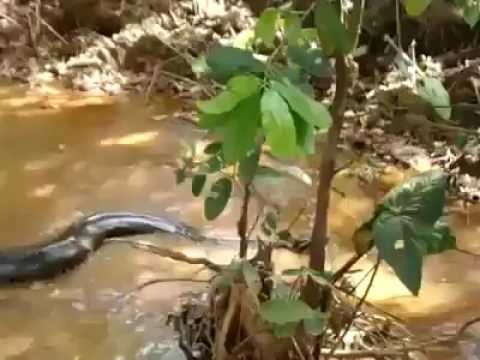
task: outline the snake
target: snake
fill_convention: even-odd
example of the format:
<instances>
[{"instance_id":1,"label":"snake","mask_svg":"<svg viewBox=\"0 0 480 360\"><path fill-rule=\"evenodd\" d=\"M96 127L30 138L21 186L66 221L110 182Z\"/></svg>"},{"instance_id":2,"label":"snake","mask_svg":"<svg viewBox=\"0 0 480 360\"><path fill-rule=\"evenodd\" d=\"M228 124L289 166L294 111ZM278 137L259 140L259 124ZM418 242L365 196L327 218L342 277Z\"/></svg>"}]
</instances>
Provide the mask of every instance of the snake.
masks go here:
<instances>
[{"instance_id":1,"label":"snake","mask_svg":"<svg viewBox=\"0 0 480 360\"><path fill-rule=\"evenodd\" d=\"M102 246L107 239L129 236L162 233L177 235L196 241L201 238L192 227L165 217L127 212L97 212L89 215L85 215L74 221L64 229L45 241L36 244L9 248L0 251L0 285L50 280L73 269L86 261L88 257Z\"/></svg>"}]
</instances>

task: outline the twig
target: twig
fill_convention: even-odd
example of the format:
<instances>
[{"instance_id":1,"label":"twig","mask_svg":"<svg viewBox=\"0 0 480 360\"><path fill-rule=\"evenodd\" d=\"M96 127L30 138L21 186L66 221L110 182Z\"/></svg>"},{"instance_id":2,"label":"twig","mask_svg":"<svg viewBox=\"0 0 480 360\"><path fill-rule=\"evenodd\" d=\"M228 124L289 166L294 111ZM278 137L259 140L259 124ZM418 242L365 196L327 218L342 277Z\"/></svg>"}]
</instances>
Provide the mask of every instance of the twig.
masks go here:
<instances>
[{"instance_id":1,"label":"twig","mask_svg":"<svg viewBox=\"0 0 480 360\"><path fill-rule=\"evenodd\" d=\"M468 250L459 248L455 248L454 250L461 253L471 256L476 257L480 257L480 254L472 252Z\"/></svg>"},{"instance_id":2,"label":"twig","mask_svg":"<svg viewBox=\"0 0 480 360\"><path fill-rule=\"evenodd\" d=\"M334 345L331 349L329 354L327 354L326 359L327 360L332 357L335 353L338 346L342 343L343 339L350 329L355 319L356 314L364 303L371 289L379 267L381 260L379 256L374 267L372 275L365 291L363 295L360 299L356 305L351 317L350 321L347 325L343 332Z\"/></svg>"},{"instance_id":3,"label":"twig","mask_svg":"<svg viewBox=\"0 0 480 360\"><path fill-rule=\"evenodd\" d=\"M255 219L250 227L247 234L247 238L250 239L253 232L257 226L263 213L264 205L262 205L258 210L258 212L255 218Z\"/></svg>"},{"instance_id":4,"label":"twig","mask_svg":"<svg viewBox=\"0 0 480 360\"><path fill-rule=\"evenodd\" d=\"M290 232L290 231L300 219L303 214L305 213L306 209L306 205L302 207L301 207L297 214L296 215L292 220L287 227L286 231Z\"/></svg>"},{"instance_id":5,"label":"twig","mask_svg":"<svg viewBox=\"0 0 480 360\"><path fill-rule=\"evenodd\" d=\"M218 272L222 271L223 266L216 264L205 258L190 257L182 253L165 247L161 247L147 243L142 241L138 241L123 239L116 239L115 242L118 243L124 243L129 245L135 248L177 261L183 262L194 265L203 265L213 271Z\"/></svg>"},{"instance_id":6,"label":"twig","mask_svg":"<svg viewBox=\"0 0 480 360\"><path fill-rule=\"evenodd\" d=\"M0 12L0 17L1 17L7 20L8 22L9 20L12 24L19 25L20 25L15 19L6 14L2 12Z\"/></svg>"},{"instance_id":7,"label":"twig","mask_svg":"<svg viewBox=\"0 0 480 360\"><path fill-rule=\"evenodd\" d=\"M301 360L307 360L300 347L295 337L290 337L291 340L297 353Z\"/></svg>"},{"instance_id":8,"label":"twig","mask_svg":"<svg viewBox=\"0 0 480 360\"><path fill-rule=\"evenodd\" d=\"M163 64L159 64L159 63L155 65L153 73L151 79L147 88L145 96L145 100L148 101L150 98L152 90L154 85L157 80L159 72Z\"/></svg>"},{"instance_id":9,"label":"twig","mask_svg":"<svg viewBox=\"0 0 480 360\"><path fill-rule=\"evenodd\" d=\"M39 15L39 20L41 24L45 26L48 30L62 42L66 45L67 45L71 44L61 35L47 22Z\"/></svg>"},{"instance_id":10,"label":"twig","mask_svg":"<svg viewBox=\"0 0 480 360\"><path fill-rule=\"evenodd\" d=\"M145 282L137 286L132 292L136 292L140 291L149 286L154 285L159 283L174 282L180 282L201 283L209 283L210 281L209 279L205 280L200 279L184 278L156 278L158 279L153 279Z\"/></svg>"}]
</instances>

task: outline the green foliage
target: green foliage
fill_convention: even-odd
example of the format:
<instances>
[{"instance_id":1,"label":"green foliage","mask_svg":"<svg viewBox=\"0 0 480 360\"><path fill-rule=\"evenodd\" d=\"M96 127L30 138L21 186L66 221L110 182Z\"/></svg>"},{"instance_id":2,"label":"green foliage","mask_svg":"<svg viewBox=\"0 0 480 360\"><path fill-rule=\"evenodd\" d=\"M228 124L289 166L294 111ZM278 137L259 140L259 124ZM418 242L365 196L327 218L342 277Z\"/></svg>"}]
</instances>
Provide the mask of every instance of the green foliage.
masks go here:
<instances>
[{"instance_id":1,"label":"green foliage","mask_svg":"<svg viewBox=\"0 0 480 360\"><path fill-rule=\"evenodd\" d=\"M421 284L423 257L429 254L439 252L445 249L451 248L454 243L454 239L445 223L438 222L442 215L445 203L446 184L446 176L440 171L436 170L424 173L414 177L393 190L386 196L383 206L373 222L373 237L380 256L391 266L401 281L413 294L418 295Z\"/></svg>"},{"instance_id":2,"label":"green foliage","mask_svg":"<svg viewBox=\"0 0 480 360\"><path fill-rule=\"evenodd\" d=\"M222 83L224 83L235 76L243 74L263 74L265 70L265 65L254 57L252 52L250 51L228 46L216 46L207 54L206 62L210 70L210 75L216 80Z\"/></svg>"},{"instance_id":3,"label":"green foliage","mask_svg":"<svg viewBox=\"0 0 480 360\"><path fill-rule=\"evenodd\" d=\"M202 174L198 174L192 177L192 194L197 197L200 195L205 185L207 179L206 175Z\"/></svg>"},{"instance_id":4,"label":"green foliage","mask_svg":"<svg viewBox=\"0 0 480 360\"><path fill-rule=\"evenodd\" d=\"M275 35L278 27L279 11L275 8L269 8L264 10L256 24L255 31L255 38L261 40L266 46L270 47L274 46Z\"/></svg>"},{"instance_id":5,"label":"green foliage","mask_svg":"<svg viewBox=\"0 0 480 360\"><path fill-rule=\"evenodd\" d=\"M205 199L204 208L204 212L206 219L210 221L215 219L222 213L229 201L232 191L232 181L228 178L221 178L215 182L212 186L210 191L210 195Z\"/></svg>"},{"instance_id":6,"label":"green foliage","mask_svg":"<svg viewBox=\"0 0 480 360\"><path fill-rule=\"evenodd\" d=\"M284 100L277 92L271 89L267 89L263 94L261 103L262 119L262 125L265 130L267 143L270 147L273 154L282 157L288 157L296 154L297 147L296 130L294 120L289 110L288 104Z\"/></svg>"},{"instance_id":7,"label":"green foliage","mask_svg":"<svg viewBox=\"0 0 480 360\"><path fill-rule=\"evenodd\" d=\"M423 79L422 84L418 89L419 95L433 106L435 111L445 120L449 120L452 112L449 93L447 91L440 80L435 78L427 77Z\"/></svg>"},{"instance_id":8,"label":"green foliage","mask_svg":"<svg viewBox=\"0 0 480 360\"><path fill-rule=\"evenodd\" d=\"M239 103L258 92L260 88L260 80L252 75L239 75L230 79L227 85L227 89L211 99L204 101L197 101L197 107L201 113L211 115L223 115L228 113L234 109ZM210 122L200 122L200 125L207 128L215 127L222 124L222 120L226 123L226 116L221 116L218 121Z\"/></svg>"},{"instance_id":9,"label":"green foliage","mask_svg":"<svg viewBox=\"0 0 480 360\"><path fill-rule=\"evenodd\" d=\"M328 54L331 55L337 52L341 54L348 54L353 50L354 42L354 38L341 21L339 12L333 4L323 0L318 0L315 9L315 23L323 50Z\"/></svg>"},{"instance_id":10,"label":"green foliage","mask_svg":"<svg viewBox=\"0 0 480 360\"><path fill-rule=\"evenodd\" d=\"M472 28L477 24L480 19L480 0L455 0L455 3L462 13L464 19L468 25Z\"/></svg>"},{"instance_id":11,"label":"green foliage","mask_svg":"<svg viewBox=\"0 0 480 360\"><path fill-rule=\"evenodd\" d=\"M282 298L275 298L261 304L260 310L260 314L265 321L273 324L284 325L290 323L297 323L305 319L312 318L314 315L312 309L301 300Z\"/></svg>"},{"instance_id":12,"label":"green foliage","mask_svg":"<svg viewBox=\"0 0 480 360\"><path fill-rule=\"evenodd\" d=\"M328 77L332 76L332 68L326 56L322 49L318 48L314 48L307 45L290 45L288 48L288 56L290 61L298 66L309 74L319 78Z\"/></svg>"},{"instance_id":13,"label":"green foliage","mask_svg":"<svg viewBox=\"0 0 480 360\"><path fill-rule=\"evenodd\" d=\"M427 8L430 4L432 0L405 0L404 6L405 6L406 11L409 16L418 16L422 14Z\"/></svg>"}]
</instances>

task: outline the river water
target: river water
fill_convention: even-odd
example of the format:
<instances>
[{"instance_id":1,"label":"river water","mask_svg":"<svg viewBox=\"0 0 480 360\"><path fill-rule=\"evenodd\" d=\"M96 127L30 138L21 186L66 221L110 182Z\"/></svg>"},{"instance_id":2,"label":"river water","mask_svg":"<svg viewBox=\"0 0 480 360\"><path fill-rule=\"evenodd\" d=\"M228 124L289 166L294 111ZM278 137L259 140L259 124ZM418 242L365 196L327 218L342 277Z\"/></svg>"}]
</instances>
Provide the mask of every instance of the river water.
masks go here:
<instances>
[{"instance_id":1,"label":"river water","mask_svg":"<svg viewBox=\"0 0 480 360\"><path fill-rule=\"evenodd\" d=\"M24 86L4 84L0 88L0 247L6 247L37 242L50 230L82 212L115 210L143 212L171 217L198 227L213 236L235 238L235 224L239 211L239 199L234 197L221 218L208 224L203 218L202 200L191 195L189 182L176 186L173 167L186 145L201 141L204 135L191 124L172 115L181 108L179 103L161 98L151 99L148 104L141 98L108 97L79 94L53 86L34 90ZM158 359L173 340L173 331L163 323L180 293L204 289L205 283L185 279L205 280L207 276L199 267L182 264L121 245L110 245L102 248L87 262L71 273L47 284L0 289L0 359L49 359L84 360ZM476 259L460 253L450 252L427 260L422 291L418 298L411 297L388 269L382 268L369 300L406 320L418 331L455 330L462 322L480 313L480 264ZM351 254L351 247L346 240L374 209L376 192L365 188L352 179L339 179L336 185L346 196L333 193L330 226L333 242L329 254L334 264L339 264ZM285 218L292 218L304 205L304 199L312 199L314 192L310 186L288 176L279 179L259 178L255 183L265 199L284 208ZM452 209L451 222L461 247L480 253L480 210ZM194 245L185 240L165 236L149 239L196 256L207 256L214 261L226 263L235 255L236 242L219 247ZM433 355L435 359L473 359L474 342L469 341L455 349ZM305 264L306 258L280 251L275 254L279 270ZM145 288L128 302L123 295L151 278L177 279ZM307 230L310 219L307 212L296 225L298 231ZM372 259L367 259L358 266L367 271ZM256 211L254 205L251 212L253 220ZM480 335L480 327L471 332Z\"/></svg>"}]
</instances>

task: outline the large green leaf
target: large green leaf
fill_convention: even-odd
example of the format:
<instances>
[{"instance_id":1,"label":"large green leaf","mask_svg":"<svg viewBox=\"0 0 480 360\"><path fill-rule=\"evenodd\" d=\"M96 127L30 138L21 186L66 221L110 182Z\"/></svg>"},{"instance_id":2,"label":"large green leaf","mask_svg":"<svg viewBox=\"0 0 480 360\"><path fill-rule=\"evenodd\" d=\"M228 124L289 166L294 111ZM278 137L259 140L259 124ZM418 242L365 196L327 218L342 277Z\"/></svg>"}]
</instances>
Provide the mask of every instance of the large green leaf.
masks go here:
<instances>
[{"instance_id":1,"label":"large green leaf","mask_svg":"<svg viewBox=\"0 0 480 360\"><path fill-rule=\"evenodd\" d=\"M264 10L259 18L255 27L255 37L262 40L264 44L270 47L274 47L274 41L277 28L277 24L279 19L279 13L278 9L274 8L269 8Z\"/></svg>"},{"instance_id":2,"label":"large green leaf","mask_svg":"<svg viewBox=\"0 0 480 360\"><path fill-rule=\"evenodd\" d=\"M264 92L261 102L262 120L262 124L265 132L267 145L269 145L273 154L282 157L288 157L296 154L297 147L296 142L296 131L294 121L287 103L285 101L275 90L269 89Z\"/></svg>"},{"instance_id":3,"label":"large green leaf","mask_svg":"<svg viewBox=\"0 0 480 360\"><path fill-rule=\"evenodd\" d=\"M413 17L421 15L427 8L430 4L432 0L405 0L404 6L408 15Z\"/></svg>"},{"instance_id":4,"label":"large green leaf","mask_svg":"<svg viewBox=\"0 0 480 360\"><path fill-rule=\"evenodd\" d=\"M225 82L236 75L248 73L255 74L262 74L265 70L265 65L254 57L252 52L235 47L223 46L215 46L209 53L206 60L207 63L212 72L213 77L220 82Z\"/></svg>"},{"instance_id":5,"label":"large green leaf","mask_svg":"<svg viewBox=\"0 0 480 360\"><path fill-rule=\"evenodd\" d=\"M465 21L468 23L471 28L472 28L477 24L480 19L480 0L456 0L455 3L457 7L461 12Z\"/></svg>"},{"instance_id":6,"label":"large green leaf","mask_svg":"<svg viewBox=\"0 0 480 360\"><path fill-rule=\"evenodd\" d=\"M207 129L213 129L218 127L223 126L228 119L228 113L218 114L209 114L203 113L199 110L199 121L198 123L200 128Z\"/></svg>"},{"instance_id":7,"label":"large green leaf","mask_svg":"<svg viewBox=\"0 0 480 360\"><path fill-rule=\"evenodd\" d=\"M301 17L297 14L290 12L288 12L283 15L284 20L284 24L285 34L289 47L290 46L297 44L301 36L302 28L302 21Z\"/></svg>"},{"instance_id":8,"label":"large green leaf","mask_svg":"<svg viewBox=\"0 0 480 360\"><path fill-rule=\"evenodd\" d=\"M318 311L314 311L314 315L313 317L308 319L304 319L304 327L307 333L316 336L323 334L328 324L328 315L327 313L323 313L317 310Z\"/></svg>"},{"instance_id":9,"label":"large green leaf","mask_svg":"<svg viewBox=\"0 0 480 360\"><path fill-rule=\"evenodd\" d=\"M261 82L258 78L252 75L240 75L228 80L227 89L211 99L197 102L197 106L202 113L212 115L218 115L227 113L231 111L243 100L255 93L259 91ZM201 123L202 125L202 118Z\"/></svg>"},{"instance_id":10,"label":"large green leaf","mask_svg":"<svg viewBox=\"0 0 480 360\"><path fill-rule=\"evenodd\" d=\"M449 232L442 223L437 223L442 215L445 204L446 180L445 174L439 170L433 170L413 177L393 190L387 195L381 208L373 223L373 236L380 255L394 270L398 277L413 294L417 295L421 285L421 280L423 257L429 253L435 253L452 246L452 239Z\"/></svg>"},{"instance_id":11,"label":"large green leaf","mask_svg":"<svg viewBox=\"0 0 480 360\"><path fill-rule=\"evenodd\" d=\"M327 58L322 50L318 48L312 48L307 46L291 45L288 48L288 55L290 60L294 63L301 67L302 70L310 74L317 77L330 77L332 74L332 68Z\"/></svg>"},{"instance_id":12,"label":"large green leaf","mask_svg":"<svg viewBox=\"0 0 480 360\"><path fill-rule=\"evenodd\" d=\"M296 131L297 144L302 150L306 154L315 154L315 137L314 126L309 123L305 121L296 113L292 111L292 115L294 120Z\"/></svg>"},{"instance_id":13,"label":"large green leaf","mask_svg":"<svg viewBox=\"0 0 480 360\"><path fill-rule=\"evenodd\" d=\"M289 322L291 323L279 324L273 324L273 331L274 335L278 338L286 338L294 336L298 325L298 322Z\"/></svg>"},{"instance_id":14,"label":"large green leaf","mask_svg":"<svg viewBox=\"0 0 480 360\"><path fill-rule=\"evenodd\" d=\"M422 222L433 226L443 213L446 197L446 189L447 183L445 174L440 170L432 170L418 175L411 178L388 193L384 200L383 207L392 213L401 216L407 217L417 222Z\"/></svg>"},{"instance_id":15,"label":"large green leaf","mask_svg":"<svg viewBox=\"0 0 480 360\"><path fill-rule=\"evenodd\" d=\"M284 325L288 323L297 322L314 317L314 313L310 307L302 301L298 300L282 298L274 298L276 299L271 299L261 305L260 312L261 317L266 321L271 322L269 323Z\"/></svg>"},{"instance_id":16,"label":"large green leaf","mask_svg":"<svg viewBox=\"0 0 480 360\"><path fill-rule=\"evenodd\" d=\"M271 84L272 89L279 93L288 103L292 110L296 112L304 120L309 123L322 129L328 128L332 122L331 115L324 105L316 101L305 94L300 90L287 81L283 83L276 81L272 81Z\"/></svg>"},{"instance_id":17,"label":"large green leaf","mask_svg":"<svg viewBox=\"0 0 480 360\"><path fill-rule=\"evenodd\" d=\"M217 218L223 211L227 205L232 193L232 181L228 178L221 178L215 182L212 186L210 191L210 195L205 199L204 206L204 213L207 220L211 221Z\"/></svg>"},{"instance_id":18,"label":"large green leaf","mask_svg":"<svg viewBox=\"0 0 480 360\"><path fill-rule=\"evenodd\" d=\"M315 11L315 23L322 47L327 54L332 54L337 51L342 54L347 54L352 50L354 41L351 35L341 21L339 12L337 10L334 5L324 0L317 0Z\"/></svg>"},{"instance_id":19,"label":"large green leaf","mask_svg":"<svg viewBox=\"0 0 480 360\"><path fill-rule=\"evenodd\" d=\"M428 255L438 254L443 252L447 250L451 250L456 248L456 237L452 233L447 221L446 217L441 217L435 224L432 231L425 233L420 239L425 243L426 249Z\"/></svg>"},{"instance_id":20,"label":"large green leaf","mask_svg":"<svg viewBox=\"0 0 480 360\"><path fill-rule=\"evenodd\" d=\"M416 224L409 218L390 213L389 211L383 211L375 221L373 227L373 237L380 256L383 259L392 267L398 277L402 282L414 295L418 295L421 286L423 257L426 253L426 249L423 246L422 242L417 241L417 235L415 231Z\"/></svg>"},{"instance_id":21,"label":"large green leaf","mask_svg":"<svg viewBox=\"0 0 480 360\"><path fill-rule=\"evenodd\" d=\"M202 174L196 174L192 179L192 194L196 197L198 197L201 193L205 185L206 181L206 175Z\"/></svg>"},{"instance_id":22,"label":"large green leaf","mask_svg":"<svg viewBox=\"0 0 480 360\"><path fill-rule=\"evenodd\" d=\"M257 131L261 123L260 100L260 94L259 92L242 101L230 114L229 118L221 132L223 137L223 145L222 147L224 159L227 164L233 164L245 157L249 151L255 148Z\"/></svg>"},{"instance_id":23,"label":"large green leaf","mask_svg":"<svg viewBox=\"0 0 480 360\"><path fill-rule=\"evenodd\" d=\"M418 89L419 95L433 106L435 111L445 120L449 120L451 116L452 111L449 94L439 79L427 77L423 79L423 83Z\"/></svg>"}]
</instances>

